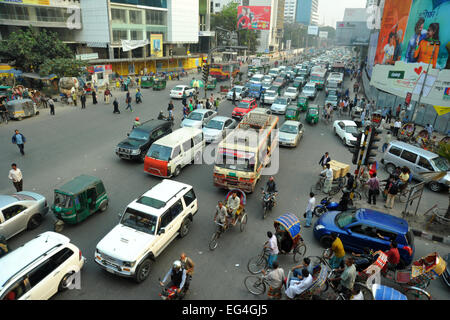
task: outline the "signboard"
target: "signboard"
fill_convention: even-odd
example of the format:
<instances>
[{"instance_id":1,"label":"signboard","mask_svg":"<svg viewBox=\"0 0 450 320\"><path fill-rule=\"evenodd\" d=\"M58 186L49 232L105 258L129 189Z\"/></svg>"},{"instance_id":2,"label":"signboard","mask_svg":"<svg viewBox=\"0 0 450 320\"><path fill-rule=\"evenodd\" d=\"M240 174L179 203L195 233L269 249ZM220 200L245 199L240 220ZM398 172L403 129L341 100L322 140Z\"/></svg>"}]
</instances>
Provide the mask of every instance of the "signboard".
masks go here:
<instances>
[{"instance_id":1,"label":"signboard","mask_svg":"<svg viewBox=\"0 0 450 320\"><path fill-rule=\"evenodd\" d=\"M123 51L126 52L137 48L142 47L148 44L148 40L121 40L122 48Z\"/></svg>"},{"instance_id":2,"label":"signboard","mask_svg":"<svg viewBox=\"0 0 450 320\"><path fill-rule=\"evenodd\" d=\"M367 59L366 70L369 77L369 80L372 76L372 72L376 53L378 40L379 34L379 30L377 30L372 32L369 38L369 45Z\"/></svg>"},{"instance_id":3,"label":"signboard","mask_svg":"<svg viewBox=\"0 0 450 320\"><path fill-rule=\"evenodd\" d=\"M31 5L44 5L49 6L50 4L50 0L0 0L0 3L16 4Z\"/></svg>"},{"instance_id":4,"label":"signboard","mask_svg":"<svg viewBox=\"0 0 450 320\"><path fill-rule=\"evenodd\" d=\"M328 32L324 31L320 31L319 34L319 38L323 39L327 39L328 37Z\"/></svg>"},{"instance_id":5,"label":"signboard","mask_svg":"<svg viewBox=\"0 0 450 320\"><path fill-rule=\"evenodd\" d=\"M87 53L89 54L84 54L76 55L76 59L79 60L92 60L97 59L99 58L98 53Z\"/></svg>"},{"instance_id":6,"label":"signboard","mask_svg":"<svg viewBox=\"0 0 450 320\"><path fill-rule=\"evenodd\" d=\"M308 26L308 35L313 35L317 36L319 31L319 27L317 26Z\"/></svg>"},{"instance_id":7,"label":"signboard","mask_svg":"<svg viewBox=\"0 0 450 320\"><path fill-rule=\"evenodd\" d=\"M159 57L163 57L163 35L161 34L151 34L150 37L151 52L151 56Z\"/></svg>"},{"instance_id":8,"label":"signboard","mask_svg":"<svg viewBox=\"0 0 450 320\"><path fill-rule=\"evenodd\" d=\"M336 22L336 44L339 46L368 46L369 42L370 35L370 31L367 26L367 21L355 22L341 22Z\"/></svg>"},{"instance_id":9,"label":"signboard","mask_svg":"<svg viewBox=\"0 0 450 320\"><path fill-rule=\"evenodd\" d=\"M237 28L239 29L266 30L270 30L271 6L238 6L238 17Z\"/></svg>"},{"instance_id":10,"label":"signboard","mask_svg":"<svg viewBox=\"0 0 450 320\"><path fill-rule=\"evenodd\" d=\"M388 76L389 79L404 79L405 71L389 71Z\"/></svg>"}]
</instances>

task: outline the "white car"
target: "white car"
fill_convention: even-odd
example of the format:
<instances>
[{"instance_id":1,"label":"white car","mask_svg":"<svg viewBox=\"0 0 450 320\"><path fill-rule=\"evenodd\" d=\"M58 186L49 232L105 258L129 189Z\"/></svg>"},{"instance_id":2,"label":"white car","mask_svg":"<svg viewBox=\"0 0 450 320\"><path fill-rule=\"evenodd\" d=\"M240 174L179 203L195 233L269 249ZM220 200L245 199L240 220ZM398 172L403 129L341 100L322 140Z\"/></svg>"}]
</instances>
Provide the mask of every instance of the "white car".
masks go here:
<instances>
[{"instance_id":1,"label":"white car","mask_svg":"<svg viewBox=\"0 0 450 320\"><path fill-rule=\"evenodd\" d=\"M293 87L288 87L284 93L284 97L290 98L292 100L296 100L298 97L299 93L297 88Z\"/></svg>"},{"instance_id":2,"label":"white car","mask_svg":"<svg viewBox=\"0 0 450 320\"><path fill-rule=\"evenodd\" d=\"M273 77L269 75L265 75L262 81L262 84L268 84L270 85L273 81L274 78Z\"/></svg>"},{"instance_id":3,"label":"white car","mask_svg":"<svg viewBox=\"0 0 450 320\"><path fill-rule=\"evenodd\" d=\"M177 85L177 86L173 88L170 92L170 96L171 98L182 99L183 95L183 91L185 91L187 97L189 97L192 93L192 96L195 92L195 88L192 88L186 85Z\"/></svg>"},{"instance_id":4,"label":"white car","mask_svg":"<svg viewBox=\"0 0 450 320\"><path fill-rule=\"evenodd\" d=\"M263 104L270 104L274 103L275 99L279 96L278 95L275 90L268 90L264 92Z\"/></svg>"},{"instance_id":5,"label":"white car","mask_svg":"<svg viewBox=\"0 0 450 320\"><path fill-rule=\"evenodd\" d=\"M254 75L253 75L251 79L249 81L250 84L261 84L264 78L264 75L262 74L256 74Z\"/></svg>"},{"instance_id":6,"label":"white car","mask_svg":"<svg viewBox=\"0 0 450 320\"><path fill-rule=\"evenodd\" d=\"M270 109L273 114L285 114L287 107L290 103L291 102L290 98L282 97L277 97L274 102L271 106Z\"/></svg>"},{"instance_id":7,"label":"white car","mask_svg":"<svg viewBox=\"0 0 450 320\"><path fill-rule=\"evenodd\" d=\"M357 136L359 132L357 126L355 122L350 120L336 120L333 124L333 130L336 135L340 138L345 145L349 146L353 146L355 145L357 140Z\"/></svg>"},{"instance_id":8,"label":"white car","mask_svg":"<svg viewBox=\"0 0 450 320\"><path fill-rule=\"evenodd\" d=\"M187 127L202 128L204 124L205 124L212 118L217 114L217 112L212 110L206 109L197 109L195 110L194 110L181 122L180 127Z\"/></svg>"},{"instance_id":9,"label":"white car","mask_svg":"<svg viewBox=\"0 0 450 320\"><path fill-rule=\"evenodd\" d=\"M299 141L302 137L304 131L302 122L289 120L285 121L279 130L279 145L284 146L289 146L293 147L297 146L297 145Z\"/></svg>"},{"instance_id":10,"label":"white car","mask_svg":"<svg viewBox=\"0 0 450 320\"><path fill-rule=\"evenodd\" d=\"M210 120L203 128L203 132L204 138L206 143L220 142L220 140L226 136L228 130L234 129L237 124L235 120L229 117L221 116L216 116Z\"/></svg>"},{"instance_id":11,"label":"white car","mask_svg":"<svg viewBox=\"0 0 450 320\"><path fill-rule=\"evenodd\" d=\"M309 82L303 87L302 94L310 99L315 99L315 98L317 94L317 89L314 83Z\"/></svg>"},{"instance_id":12,"label":"white car","mask_svg":"<svg viewBox=\"0 0 450 320\"><path fill-rule=\"evenodd\" d=\"M182 238L188 234L194 216L198 210L197 198L192 186L169 179L165 179L138 198L132 201L127 207L124 213L120 215L120 222L97 244L95 252L95 261L100 267L113 274L132 278L139 283L145 280L150 272L152 263L177 236Z\"/></svg>"},{"instance_id":13,"label":"white car","mask_svg":"<svg viewBox=\"0 0 450 320\"><path fill-rule=\"evenodd\" d=\"M227 96L227 100L232 100L234 90L236 93L236 99L239 100L248 96L248 88L244 86L235 86L230 90L228 91Z\"/></svg>"}]
</instances>

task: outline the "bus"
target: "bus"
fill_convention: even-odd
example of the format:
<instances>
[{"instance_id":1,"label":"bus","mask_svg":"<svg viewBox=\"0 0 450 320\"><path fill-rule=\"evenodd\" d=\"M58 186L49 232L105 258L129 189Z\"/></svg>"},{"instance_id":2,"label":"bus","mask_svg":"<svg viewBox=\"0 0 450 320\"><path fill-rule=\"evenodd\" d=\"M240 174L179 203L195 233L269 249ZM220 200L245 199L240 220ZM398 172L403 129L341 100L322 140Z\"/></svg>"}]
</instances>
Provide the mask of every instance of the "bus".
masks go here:
<instances>
[{"instance_id":1,"label":"bus","mask_svg":"<svg viewBox=\"0 0 450 320\"><path fill-rule=\"evenodd\" d=\"M238 126L221 141L218 146L216 159L213 174L214 186L227 189L232 189L237 188L249 193L253 192L265 166L270 163L271 156L277 145L277 131L279 118L273 115L251 111L241 121Z\"/></svg>"},{"instance_id":2,"label":"bus","mask_svg":"<svg viewBox=\"0 0 450 320\"><path fill-rule=\"evenodd\" d=\"M210 65L210 69L209 73L210 75L218 80L227 80L231 78L229 77L236 77L237 75L240 71L240 66L238 62L225 62L223 63L214 63Z\"/></svg>"},{"instance_id":3,"label":"bus","mask_svg":"<svg viewBox=\"0 0 450 320\"><path fill-rule=\"evenodd\" d=\"M313 68L313 70L311 72L310 82L311 82L315 83L318 90L322 90L324 87L327 70L323 68Z\"/></svg>"}]
</instances>

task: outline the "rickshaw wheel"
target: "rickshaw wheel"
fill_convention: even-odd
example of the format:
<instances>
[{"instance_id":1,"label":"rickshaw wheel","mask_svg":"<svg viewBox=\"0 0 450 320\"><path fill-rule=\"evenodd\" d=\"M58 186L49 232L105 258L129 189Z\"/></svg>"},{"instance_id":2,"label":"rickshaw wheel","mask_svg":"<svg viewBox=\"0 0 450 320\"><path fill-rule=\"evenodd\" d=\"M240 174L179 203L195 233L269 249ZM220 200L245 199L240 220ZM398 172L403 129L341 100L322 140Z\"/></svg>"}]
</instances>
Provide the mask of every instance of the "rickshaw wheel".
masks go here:
<instances>
[{"instance_id":1,"label":"rickshaw wheel","mask_svg":"<svg viewBox=\"0 0 450 320\"><path fill-rule=\"evenodd\" d=\"M356 289L357 291L358 289L362 292L364 299L365 300L373 300L373 294L371 290L367 286L362 283L357 283L355 282L354 286Z\"/></svg>"},{"instance_id":2,"label":"rickshaw wheel","mask_svg":"<svg viewBox=\"0 0 450 320\"><path fill-rule=\"evenodd\" d=\"M259 295L263 294L266 290L266 286L264 282L261 278L261 277L250 275L251 276L247 276L244 280L244 284L248 291L254 295Z\"/></svg>"},{"instance_id":3,"label":"rickshaw wheel","mask_svg":"<svg viewBox=\"0 0 450 320\"><path fill-rule=\"evenodd\" d=\"M262 272L262 270L264 270L267 265L267 261L263 255L257 255L259 256L252 257L249 261L247 265L247 268L250 273L254 274L258 274Z\"/></svg>"},{"instance_id":4,"label":"rickshaw wheel","mask_svg":"<svg viewBox=\"0 0 450 320\"><path fill-rule=\"evenodd\" d=\"M408 300L431 300L431 296L426 294L424 291L416 289L412 287L410 288L405 289L404 293L406 296Z\"/></svg>"},{"instance_id":5,"label":"rickshaw wheel","mask_svg":"<svg viewBox=\"0 0 450 320\"><path fill-rule=\"evenodd\" d=\"M218 234L219 233L215 232L212 237L209 243L209 249L213 251L214 250L217 248L218 244Z\"/></svg>"},{"instance_id":6,"label":"rickshaw wheel","mask_svg":"<svg viewBox=\"0 0 450 320\"><path fill-rule=\"evenodd\" d=\"M305 256L306 252L307 249L305 244L302 242L299 244L294 248L293 257L294 262L298 262L299 261Z\"/></svg>"},{"instance_id":7,"label":"rickshaw wheel","mask_svg":"<svg viewBox=\"0 0 450 320\"><path fill-rule=\"evenodd\" d=\"M244 211L243 214L242 218L241 216L240 225L240 230L241 232L244 231L245 227L247 223L247 215Z\"/></svg>"}]
</instances>

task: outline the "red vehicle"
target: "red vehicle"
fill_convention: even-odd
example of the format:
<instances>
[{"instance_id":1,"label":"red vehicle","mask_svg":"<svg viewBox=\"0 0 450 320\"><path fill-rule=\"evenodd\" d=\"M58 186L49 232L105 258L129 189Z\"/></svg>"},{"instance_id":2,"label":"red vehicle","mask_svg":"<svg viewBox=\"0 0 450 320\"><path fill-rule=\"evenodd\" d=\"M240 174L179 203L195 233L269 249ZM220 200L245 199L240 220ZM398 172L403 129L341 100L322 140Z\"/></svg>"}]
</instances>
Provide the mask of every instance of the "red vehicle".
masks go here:
<instances>
[{"instance_id":1,"label":"red vehicle","mask_svg":"<svg viewBox=\"0 0 450 320\"><path fill-rule=\"evenodd\" d=\"M257 108L257 103L256 99L252 98L244 98L244 99L240 101L238 105L234 108L232 113L232 117L238 119L242 119L244 115Z\"/></svg>"}]
</instances>

